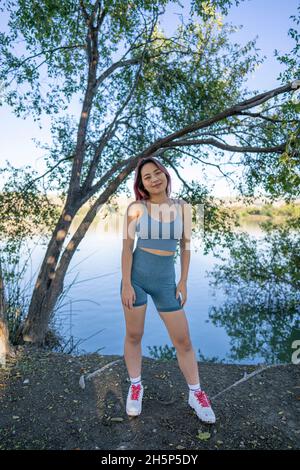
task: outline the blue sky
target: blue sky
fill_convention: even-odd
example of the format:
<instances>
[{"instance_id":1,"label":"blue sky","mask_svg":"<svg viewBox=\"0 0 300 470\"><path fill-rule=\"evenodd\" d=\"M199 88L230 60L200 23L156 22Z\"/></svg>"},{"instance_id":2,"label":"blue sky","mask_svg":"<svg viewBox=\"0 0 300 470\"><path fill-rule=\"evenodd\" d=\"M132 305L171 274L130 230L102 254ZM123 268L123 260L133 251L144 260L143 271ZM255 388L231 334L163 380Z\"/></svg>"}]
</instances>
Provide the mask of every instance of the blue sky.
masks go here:
<instances>
[{"instance_id":1,"label":"blue sky","mask_svg":"<svg viewBox=\"0 0 300 470\"><path fill-rule=\"evenodd\" d=\"M264 63L249 77L246 85L250 89L263 91L279 86L277 79L282 67L274 57L275 48L281 53L288 53L295 45L288 35L288 29L296 25L289 17L297 13L298 0L246 0L237 7L232 7L224 21L237 25L244 25L241 30L232 35L232 41L243 45L258 36L256 45L260 50L260 56L266 56ZM23 119L15 117L7 105L0 107L1 133L1 139L0 158L2 167L5 160L9 160L13 165L19 167L30 164L37 171L42 173L45 167L43 161L43 150L37 148L32 138L49 143L51 142L50 130L50 120L46 117L42 119L42 129L30 118ZM166 32L171 33L175 28L179 20L178 12L185 15L189 12L189 0L182 0L183 10L178 6L169 5L161 23ZM208 172L211 184L216 183L213 193L217 196L231 196L235 194L224 180L216 179L217 173L213 169ZM191 168L187 166L182 172L182 176L188 180L195 177L198 167ZM173 188L176 192L181 184L175 182L175 175L172 174L174 183ZM2 16L1 30L5 29L5 16ZM74 108L70 111L74 114Z\"/></svg>"}]
</instances>

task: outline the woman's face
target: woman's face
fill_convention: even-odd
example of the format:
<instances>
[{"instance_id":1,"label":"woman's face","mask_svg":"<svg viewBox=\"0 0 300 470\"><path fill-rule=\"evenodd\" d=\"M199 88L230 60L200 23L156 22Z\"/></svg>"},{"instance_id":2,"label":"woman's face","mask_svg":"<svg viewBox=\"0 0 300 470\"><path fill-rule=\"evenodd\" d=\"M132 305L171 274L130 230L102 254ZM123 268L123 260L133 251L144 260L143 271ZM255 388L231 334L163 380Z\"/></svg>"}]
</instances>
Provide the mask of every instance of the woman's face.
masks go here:
<instances>
[{"instance_id":1,"label":"woman's face","mask_svg":"<svg viewBox=\"0 0 300 470\"><path fill-rule=\"evenodd\" d=\"M150 162L144 165L141 170L141 176L144 187L150 194L156 195L162 193L166 194L167 182L167 178L164 172L162 172L154 163Z\"/></svg>"}]
</instances>

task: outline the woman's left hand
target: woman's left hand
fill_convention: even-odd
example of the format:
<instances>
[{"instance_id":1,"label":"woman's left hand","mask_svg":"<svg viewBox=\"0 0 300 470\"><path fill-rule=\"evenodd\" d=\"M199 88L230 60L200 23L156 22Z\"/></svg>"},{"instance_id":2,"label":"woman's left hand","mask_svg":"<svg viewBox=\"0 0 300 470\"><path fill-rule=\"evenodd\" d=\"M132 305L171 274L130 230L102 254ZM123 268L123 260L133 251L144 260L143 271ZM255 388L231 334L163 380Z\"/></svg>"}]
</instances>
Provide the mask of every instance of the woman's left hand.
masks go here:
<instances>
[{"instance_id":1,"label":"woman's left hand","mask_svg":"<svg viewBox=\"0 0 300 470\"><path fill-rule=\"evenodd\" d=\"M186 281L182 281L182 280L177 284L176 293L176 300L179 296L180 293L181 297L181 306L182 306L186 303L187 297L187 286Z\"/></svg>"}]
</instances>

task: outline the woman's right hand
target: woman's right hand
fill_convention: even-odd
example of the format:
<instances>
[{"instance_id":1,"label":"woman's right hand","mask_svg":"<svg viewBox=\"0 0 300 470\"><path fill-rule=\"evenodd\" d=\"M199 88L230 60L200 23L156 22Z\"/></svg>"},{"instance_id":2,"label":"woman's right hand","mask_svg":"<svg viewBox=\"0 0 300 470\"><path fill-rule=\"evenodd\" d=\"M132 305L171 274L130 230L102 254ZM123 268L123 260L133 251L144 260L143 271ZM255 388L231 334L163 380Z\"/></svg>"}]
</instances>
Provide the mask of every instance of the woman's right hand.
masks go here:
<instances>
[{"instance_id":1,"label":"woman's right hand","mask_svg":"<svg viewBox=\"0 0 300 470\"><path fill-rule=\"evenodd\" d=\"M134 289L131 284L122 284L122 291L121 296L122 300L122 304L126 307L130 309L133 307L133 304L136 300L136 295Z\"/></svg>"}]
</instances>

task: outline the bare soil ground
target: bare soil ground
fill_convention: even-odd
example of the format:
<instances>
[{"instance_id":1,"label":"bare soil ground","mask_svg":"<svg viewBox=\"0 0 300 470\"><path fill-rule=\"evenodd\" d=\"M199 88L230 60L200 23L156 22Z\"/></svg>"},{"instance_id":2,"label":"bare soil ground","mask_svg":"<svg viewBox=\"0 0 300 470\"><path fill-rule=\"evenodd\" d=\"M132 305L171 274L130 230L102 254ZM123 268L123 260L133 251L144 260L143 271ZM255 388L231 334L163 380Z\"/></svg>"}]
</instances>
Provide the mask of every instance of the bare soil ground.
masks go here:
<instances>
[{"instance_id":1,"label":"bare soil ground","mask_svg":"<svg viewBox=\"0 0 300 470\"><path fill-rule=\"evenodd\" d=\"M300 366L291 364L274 366L262 370L263 365L251 366L208 363L199 363L202 388L208 393L217 417L215 425L203 424L187 404L188 392L185 381L176 361L158 361L143 357L143 376L144 394L142 415L131 419L125 413L125 403L129 385L127 371L123 357L94 354L73 356L46 351L30 346L19 346L15 358L8 361L5 368L0 368L0 449L98 449L121 450L126 449L163 450L184 449L188 450L211 449L300 449ZM89 374L115 361L117 362L87 380ZM85 389L79 387L79 379L85 376Z\"/></svg>"}]
</instances>

